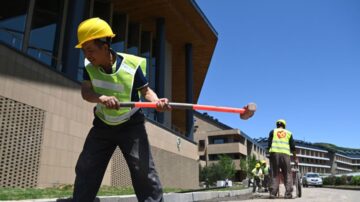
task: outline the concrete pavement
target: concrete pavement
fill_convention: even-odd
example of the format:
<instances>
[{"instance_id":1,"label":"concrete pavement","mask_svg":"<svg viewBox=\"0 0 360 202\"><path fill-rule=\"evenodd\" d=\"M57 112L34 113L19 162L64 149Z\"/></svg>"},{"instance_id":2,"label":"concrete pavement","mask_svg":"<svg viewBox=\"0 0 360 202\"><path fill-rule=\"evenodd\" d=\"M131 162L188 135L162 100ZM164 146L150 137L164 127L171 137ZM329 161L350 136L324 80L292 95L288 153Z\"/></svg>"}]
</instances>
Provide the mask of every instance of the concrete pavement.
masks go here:
<instances>
[{"instance_id":1,"label":"concrete pavement","mask_svg":"<svg viewBox=\"0 0 360 202\"><path fill-rule=\"evenodd\" d=\"M283 195L285 191L283 186L280 186L280 197L275 199L269 199L269 193L257 193L253 194L251 193L252 189L237 190L229 191L215 191L201 192L179 193L168 193L164 195L165 202L192 202L196 201L201 202L241 202L245 201L258 202L274 201L279 202L288 202L289 199L284 199ZM319 188L312 187L308 188L302 188L302 198L295 198L290 200L291 201L318 202L356 202L360 201L360 190L347 190L324 188ZM113 196L99 197L99 202L137 202L135 195L126 195L124 196ZM56 202L56 199L40 199L36 200L6 201L8 202ZM295 193L292 194L295 196Z\"/></svg>"},{"instance_id":2,"label":"concrete pavement","mask_svg":"<svg viewBox=\"0 0 360 202\"><path fill-rule=\"evenodd\" d=\"M307 188L302 188L302 198L295 198L290 200L291 201L317 202L359 202L360 200L360 191L356 190L348 190L336 189L322 188L311 187ZM216 200L218 202L226 201L227 202L240 202L238 201L245 202L243 201L260 202L272 201L281 202L289 202L290 199L284 199L283 193L285 192L284 188L281 188L280 193L280 198L273 199L269 199L269 193L259 193L253 194L247 198L241 198L237 199L237 197L230 198L226 199ZM295 196L295 194L292 195Z\"/></svg>"}]
</instances>

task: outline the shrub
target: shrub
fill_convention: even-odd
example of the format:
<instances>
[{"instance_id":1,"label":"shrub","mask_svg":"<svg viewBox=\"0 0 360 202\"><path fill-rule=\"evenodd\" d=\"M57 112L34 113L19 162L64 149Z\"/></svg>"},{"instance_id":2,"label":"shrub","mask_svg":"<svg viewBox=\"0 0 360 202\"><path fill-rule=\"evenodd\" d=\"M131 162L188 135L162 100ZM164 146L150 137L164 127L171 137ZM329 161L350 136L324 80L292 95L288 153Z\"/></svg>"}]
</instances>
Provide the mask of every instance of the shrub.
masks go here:
<instances>
[{"instance_id":1,"label":"shrub","mask_svg":"<svg viewBox=\"0 0 360 202\"><path fill-rule=\"evenodd\" d=\"M346 185L346 176L344 175L340 177L336 177L335 184L336 185Z\"/></svg>"},{"instance_id":2,"label":"shrub","mask_svg":"<svg viewBox=\"0 0 360 202\"><path fill-rule=\"evenodd\" d=\"M350 185L355 185L360 186L360 176L354 176L351 178Z\"/></svg>"},{"instance_id":3,"label":"shrub","mask_svg":"<svg viewBox=\"0 0 360 202\"><path fill-rule=\"evenodd\" d=\"M323 179L323 184L326 185L335 185L336 179L336 177L334 176L330 176Z\"/></svg>"}]
</instances>

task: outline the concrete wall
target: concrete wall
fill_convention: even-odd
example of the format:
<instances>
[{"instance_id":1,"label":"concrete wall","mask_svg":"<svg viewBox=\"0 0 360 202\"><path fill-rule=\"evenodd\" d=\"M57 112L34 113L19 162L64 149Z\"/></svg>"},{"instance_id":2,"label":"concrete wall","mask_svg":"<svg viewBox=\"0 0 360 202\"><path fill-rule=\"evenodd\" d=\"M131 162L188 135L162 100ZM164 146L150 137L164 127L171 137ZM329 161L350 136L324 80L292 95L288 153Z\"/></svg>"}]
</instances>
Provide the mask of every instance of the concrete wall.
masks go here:
<instances>
[{"instance_id":1,"label":"concrete wall","mask_svg":"<svg viewBox=\"0 0 360 202\"><path fill-rule=\"evenodd\" d=\"M195 135L197 133L202 133L206 132L217 131L222 130L222 128L216 125L212 124L211 124L204 119L202 119L196 116L196 123L195 121L194 126L196 126L196 132L195 130L194 134L194 140L198 141L195 138L199 138Z\"/></svg>"},{"instance_id":2,"label":"concrete wall","mask_svg":"<svg viewBox=\"0 0 360 202\"><path fill-rule=\"evenodd\" d=\"M0 44L0 64L4 64L1 68L0 87L0 95L18 102L41 109L45 111L45 116L43 132L43 139L41 147L40 161L40 165L38 173L38 187L52 186L58 184L65 184L73 183L75 177L74 168L79 154L82 148L84 141L86 135L91 126L92 118L92 105L83 101L80 94L80 88L79 84L67 79L30 58L12 50ZM110 183L108 174L104 179L104 184Z\"/></svg>"}]
</instances>

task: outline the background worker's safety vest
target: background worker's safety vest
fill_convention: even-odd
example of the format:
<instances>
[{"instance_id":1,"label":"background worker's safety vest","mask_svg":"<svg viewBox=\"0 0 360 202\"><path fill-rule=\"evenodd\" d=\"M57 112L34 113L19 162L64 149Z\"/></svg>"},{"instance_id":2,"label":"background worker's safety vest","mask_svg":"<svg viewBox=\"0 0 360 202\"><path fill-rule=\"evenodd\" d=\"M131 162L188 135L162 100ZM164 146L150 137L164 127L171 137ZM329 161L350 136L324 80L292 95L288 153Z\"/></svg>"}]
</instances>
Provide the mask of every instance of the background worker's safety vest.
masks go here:
<instances>
[{"instance_id":1,"label":"background worker's safety vest","mask_svg":"<svg viewBox=\"0 0 360 202\"><path fill-rule=\"evenodd\" d=\"M278 129L274 129L273 134L272 144L270 149L269 152L277 153L281 153L285 154L290 155L290 146L289 141L292 134L291 132L285 129L277 128Z\"/></svg>"},{"instance_id":2,"label":"background worker's safety vest","mask_svg":"<svg viewBox=\"0 0 360 202\"><path fill-rule=\"evenodd\" d=\"M85 68L89 75L94 91L99 94L109 96L114 96L121 102L130 102L136 72L138 67L140 67L145 75L146 71L146 59L132 55L121 53L116 53L124 58L121 63L121 66L119 62L121 60L118 56L114 65L120 65L120 67L115 72L111 74L107 74L101 71L99 67L93 66L90 62ZM119 110L113 109L108 109L105 105L98 103L96 107L95 114L104 122L109 125L118 125L127 121L139 108L125 108L121 107Z\"/></svg>"},{"instance_id":3,"label":"background worker's safety vest","mask_svg":"<svg viewBox=\"0 0 360 202\"><path fill-rule=\"evenodd\" d=\"M265 175L269 175L269 166L266 166L262 168L264 176Z\"/></svg>"},{"instance_id":4,"label":"background worker's safety vest","mask_svg":"<svg viewBox=\"0 0 360 202\"><path fill-rule=\"evenodd\" d=\"M257 169L258 168L254 168L252 171L252 174L257 177L261 177L263 175L262 170L261 168Z\"/></svg>"}]
</instances>

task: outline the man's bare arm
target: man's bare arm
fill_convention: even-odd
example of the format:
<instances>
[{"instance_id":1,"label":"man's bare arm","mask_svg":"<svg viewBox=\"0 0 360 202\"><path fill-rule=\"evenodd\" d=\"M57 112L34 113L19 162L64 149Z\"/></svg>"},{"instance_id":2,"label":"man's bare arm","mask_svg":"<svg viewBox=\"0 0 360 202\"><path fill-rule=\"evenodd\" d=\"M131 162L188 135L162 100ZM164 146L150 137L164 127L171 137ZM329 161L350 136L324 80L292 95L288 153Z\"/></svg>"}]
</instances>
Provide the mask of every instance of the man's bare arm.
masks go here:
<instances>
[{"instance_id":1,"label":"man's bare arm","mask_svg":"<svg viewBox=\"0 0 360 202\"><path fill-rule=\"evenodd\" d=\"M92 85L90 81L83 81L82 85L81 86L81 94L83 99L89 102L94 103L100 103L104 105L108 108L114 109L118 109L119 107L117 98L113 96L108 96L99 94L95 92L94 91Z\"/></svg>"}]
</instances>

